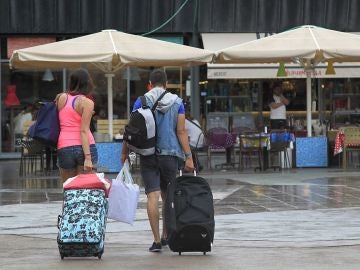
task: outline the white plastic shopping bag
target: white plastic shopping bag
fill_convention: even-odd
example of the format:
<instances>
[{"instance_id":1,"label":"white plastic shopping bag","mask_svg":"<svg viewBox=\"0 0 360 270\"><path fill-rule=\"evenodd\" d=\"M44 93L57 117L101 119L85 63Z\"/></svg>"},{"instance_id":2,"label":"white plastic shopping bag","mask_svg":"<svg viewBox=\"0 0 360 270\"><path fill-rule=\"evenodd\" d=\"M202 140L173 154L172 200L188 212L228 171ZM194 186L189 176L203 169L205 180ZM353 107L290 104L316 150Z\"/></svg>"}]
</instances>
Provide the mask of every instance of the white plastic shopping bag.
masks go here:
<instances>
[{"instance_id":1,"label":"white plastic shopping bag","mask_svg":"<svg viewBox=\"0 0 360 270\"><path fill-rule=\"evenodd\" d=\"M109 195L109 201L108 218L116 220L122 222L127 223L132 225L134 221L140 192L138 185L134 183L129 169L129 164L127 160L126 160L121 170L116 178L112 182L112 186Z\"/></svg>"}]
</instances>

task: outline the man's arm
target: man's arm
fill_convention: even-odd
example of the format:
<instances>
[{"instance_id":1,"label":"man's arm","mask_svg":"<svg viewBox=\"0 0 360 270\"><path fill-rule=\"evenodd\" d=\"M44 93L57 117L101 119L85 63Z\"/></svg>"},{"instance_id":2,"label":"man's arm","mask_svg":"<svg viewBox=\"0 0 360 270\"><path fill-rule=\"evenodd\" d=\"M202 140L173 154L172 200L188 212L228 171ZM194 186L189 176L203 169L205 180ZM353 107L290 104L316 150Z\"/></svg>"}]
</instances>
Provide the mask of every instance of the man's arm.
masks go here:
<instances>
[{"instance_id":1,"label":"man's arm","mask_svg":"<svg viewBox=\"0 0 360 270\"><path fill-rule=\"evenodd\" d=\"M185 163L185 170L188 171L194 170L194 166L192 158L191 151L189 144L187 130L186 132L185 125L185 116L184 114L180 114L178 115L177 126L177 136L179 140L181 146L186 156Z\"/></svg>"},{"instance_id":2,"label":"man's arm","mask_svg":"<svg viewBox=\"0 0 360 270\"><path fill-rule=\"evenodd\" d=\"M272 109L276 109L286 104L282 103L284 102L275 103L277 102L273 102L269 104L269 107Z\"/></svg>"},{"instance_id":3,"label":"man's arm","mask_svg":"<svg viewBox=\"0 0 360 270\"><path fill-rule=\"evenodd\" d=\"M286 106L289 104L289 100L282 95L279 97L281 98L281 102Z\"/></svg>"},{"instance_id":4,"label":"man's arm","mask_svg":"<svg viewBox=\"0 0 360 270\"><path fill-rule=\"evenodd\" d=\"M128 154L128 149L127 145L125 141L123 141L122 146L121 158L121 162L124 164L125 161L128 156L129 152Z\"/></svg>"}]
</instances>

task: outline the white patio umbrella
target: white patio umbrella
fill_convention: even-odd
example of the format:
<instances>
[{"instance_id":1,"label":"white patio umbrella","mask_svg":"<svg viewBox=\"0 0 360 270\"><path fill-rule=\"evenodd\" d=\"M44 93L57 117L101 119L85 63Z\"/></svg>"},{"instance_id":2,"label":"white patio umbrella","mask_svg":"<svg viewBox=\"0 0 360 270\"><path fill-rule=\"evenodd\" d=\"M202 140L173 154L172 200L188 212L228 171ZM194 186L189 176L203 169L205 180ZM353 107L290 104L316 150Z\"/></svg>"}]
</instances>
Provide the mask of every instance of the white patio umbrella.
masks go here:
<instances>
[{"instance_id":1,"label":"white patio umbrella","mask_svg":"<svg viewBox=\"0 0 360 270\"><path fill-rule=\"evenodd\" d=\"M14 51L10 61L10 66L15 69L48 68L58 69L63 68L77 68L82 66L86 63L99 69L104 72L108 82L108 110L109 130L110 138L112 138L112 124L113 120L112 95L112 78L117 70L130 66L173 66L196 65L207 63L212 61L214 56L213 52L197 48L120 32L115 30L104 30L100 32L80 37ZM129 82L128 89L127 105L129 110Z\"/></svg>"},{"instance_id":2,"label":"white patio umbrella","mask_svg":"<svg viewBox=\"0 0 360 270\"><path fill-rule=\"evenodd\" d=\"M311 73L318 63L327 62L331 64L334 62L360 62L360 35L336 31L310 25L306 25L277 34L220 50L216 52L217 56L216 63L298 63L305 68L307 76L307 131L308 137L311 137Z\"/></svg>"}]
</instances>

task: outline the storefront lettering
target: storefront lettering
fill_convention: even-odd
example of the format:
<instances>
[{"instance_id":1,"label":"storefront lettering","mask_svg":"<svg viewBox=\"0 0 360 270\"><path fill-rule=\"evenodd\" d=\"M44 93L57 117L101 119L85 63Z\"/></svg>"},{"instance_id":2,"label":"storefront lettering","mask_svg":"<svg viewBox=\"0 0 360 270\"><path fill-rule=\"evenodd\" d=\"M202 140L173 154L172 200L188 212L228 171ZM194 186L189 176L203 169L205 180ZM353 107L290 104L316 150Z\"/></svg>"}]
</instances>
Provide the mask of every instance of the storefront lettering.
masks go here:
<instances>
[{"instance_id":1,"label":"storefront lettering","mask_svg":"<svg viewBox=\"0 0 360 270\"><path fill-rule=\"evenodd\" d=\"M227 72L220 71L218 72L214 72L214 77L220 77L224 76L224 78L227 74Z\"/></svg>"},{"instance_id":2,"label":"storefront lettering","mask_svg":"<svg viewBox=\"0 0 360 270\"><path fill-rule=\"evenodd\" d=\"M287 76L306 76L306 74L305 70L301 69L297 70L292 70L286 69L286 72ZM318 69L317 70L313 70L311 75L314 76L318 76L322 75L322 71Z\"/></svg>"}]
</instances>

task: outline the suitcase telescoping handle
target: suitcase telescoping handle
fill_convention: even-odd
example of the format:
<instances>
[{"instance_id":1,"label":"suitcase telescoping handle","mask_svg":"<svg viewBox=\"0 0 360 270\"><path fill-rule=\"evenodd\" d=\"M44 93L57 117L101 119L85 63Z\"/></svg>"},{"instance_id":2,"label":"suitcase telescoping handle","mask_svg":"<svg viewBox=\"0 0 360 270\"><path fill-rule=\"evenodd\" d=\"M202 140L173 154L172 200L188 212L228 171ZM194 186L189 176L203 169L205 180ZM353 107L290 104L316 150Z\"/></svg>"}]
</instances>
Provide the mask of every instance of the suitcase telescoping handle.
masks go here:
<instances>
[{"instance_id":1,"label":"suitcase telescoping handle","mask_svg":"<svg viewBox=\"0 0 360 270\"><path fill-rule=\"evenodd\" d=\"M93 166L91 170L85 170L85 169L83 166L82 169L81 174L90 174L98 172L97 171L97 167Z\"/></svg>"},{"instance_id":2,"label":"suitcase telescoping handle","mask_svg":"<svg viewBox=\"0 0 360 270\"><path fill-rule=\"evenodd\" d=\"M181 177L183 173L181 169L179 170L179 174ZM195 169L194 169L193 173L195 177L197 174L197 173Z\"/></svg>"},{"instance_id":3,"label":"suitcase telescoping handle","mask_svg":"<svg viewBox=\"0 0 360 270\"><path fill-rule=\"evenodd\" d=\"M60 229L60 224L62 220L62 215L58 215L57 226L58 229Z\"/></svg>"}]
</instances>

